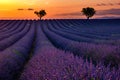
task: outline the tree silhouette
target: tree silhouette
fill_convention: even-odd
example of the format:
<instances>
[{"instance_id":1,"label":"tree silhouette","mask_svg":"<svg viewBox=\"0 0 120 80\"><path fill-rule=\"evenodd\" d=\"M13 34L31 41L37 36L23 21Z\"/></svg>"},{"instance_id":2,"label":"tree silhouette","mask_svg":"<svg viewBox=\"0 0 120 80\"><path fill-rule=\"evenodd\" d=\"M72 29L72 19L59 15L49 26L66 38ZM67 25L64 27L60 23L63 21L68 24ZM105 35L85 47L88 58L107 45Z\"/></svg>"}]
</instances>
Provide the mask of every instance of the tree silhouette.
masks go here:
<instances>
[{"instance_id":1,"label":"tree silhouette","mask_svg":"<svg viewBox=\"0 0 120 80\"><path fill-rule=\"evenodd\" d=\"M95 9L91 7L86 7L88 8L83 8L82 10L83 16L84 14L87 18L88 19L93 16L96 12Z\"/></svg>"},{"instance_id":2,"label":"tree silhouette","mask_svg":"<svg viewBox=\"0 0 120 80\"><path fill-rule=\"evenodd\" d=\"M41 18L47 14L45 10L40 10L39 12L37 11L33 12L40 18L41 21Z\"/></svg>"}]
</instances>

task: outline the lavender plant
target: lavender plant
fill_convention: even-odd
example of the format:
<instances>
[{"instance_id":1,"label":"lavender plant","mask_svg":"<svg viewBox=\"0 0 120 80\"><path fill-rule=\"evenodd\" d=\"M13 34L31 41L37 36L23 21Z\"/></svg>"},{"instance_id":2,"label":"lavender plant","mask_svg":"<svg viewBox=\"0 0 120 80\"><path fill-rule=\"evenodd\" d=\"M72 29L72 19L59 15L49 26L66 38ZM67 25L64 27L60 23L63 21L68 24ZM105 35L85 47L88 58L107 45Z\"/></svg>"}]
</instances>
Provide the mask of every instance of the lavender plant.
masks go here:
<instances>
[{"instance_id":1,"label":"lavender plant","mask_svg":"<svg viewBox=\"0 0 120 80\"><path fill-rule=\"evenodd\" d=\"M34 36L34 34L35 30L34 32L35 27L31 27L27 34L25 34L27 35L23 37L17 42L16 43L5 50L1 52L0 53L0 80L13 80L18 79L18 78L20 74L22 69L23 69L24 65L29 57L30 53L29 55L29 52L31 48ZM34 23L32 23L31 26L34 26Z\"/></svg>"},{"instance_id":2,"label":"lavender plant","mask_svg":"<svg viewBox=\"0 0 120 80\"><path fill-rule=\"evenodd\" d=\"M42 48L40 52L33 57L29 62L25 68L25 69L20 79L21 80L119 80L120 78L120 69L117 70L117 71L113 69L114 70L110 70L109 66L108 69L101 64L100 64L95 67L91 62L89 63L86 59L85 63L84 60L82 58L74 57L74 55L68 52L64 53L66 52L57 49L51 46L52 47L46 47Z\"/></svg>"},{"instance_id":3,"label":"lavender plant","mask_svg":"<svg viewBox=\"0 0 120 80\"><path fill-rule=\"evenodd\" d=\"M25 34L29 31L30 27L30 25L26 25L24 29L25 30L23 30L20 32L16 34L14 34L14 35L9 37L4 40L1 40L0 43L0 51L5 50L3 49L7 48L13 44L17 41L24 36L25 36Z\"/></svg>"},{"instance_id":4,"label":"lavender plant","mask_svg":"<svg viewBox=\"0 0 120 80\"><path fill-rule=\"evenodd\" d=\"M97 44L89 43L81 42L81 43L73 41L69 39L67 39L59 35L58 35L55 33L51 31L46 27L43 27L43 29L46 35L49 39L55 46L64 50L70 51L71 52L75 54L76 55L82 56L86 58L90 58L96 63L100 61L104 63L104 62L107 57L107 55L115 55L115 56L114 60L116 57L115 64L116 62L115 66L116 65L120 64L118 61L120 60L120 54L119 56L120 50L119 52L120 46L118 45L119 46L109 45L104 44L100 45L102 44ZM108 60L109 61L108 64L104 64L107 65L110 63L113 64L114 62L113 60L113 63L111 58L110 61Z\"/></svg>"}]
</instances>

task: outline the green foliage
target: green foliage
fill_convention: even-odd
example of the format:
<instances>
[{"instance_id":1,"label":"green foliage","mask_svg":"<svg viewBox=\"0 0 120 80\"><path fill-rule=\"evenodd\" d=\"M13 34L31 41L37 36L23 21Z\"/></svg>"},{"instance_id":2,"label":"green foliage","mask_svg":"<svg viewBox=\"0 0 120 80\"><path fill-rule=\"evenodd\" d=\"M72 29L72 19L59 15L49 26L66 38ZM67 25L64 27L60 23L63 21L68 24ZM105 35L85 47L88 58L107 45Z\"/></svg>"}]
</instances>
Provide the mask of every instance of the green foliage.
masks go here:
<instances>
[{"instance_id":1,"label":"green foliage","mask_svg":"<svg viewBox=\"0 0 120 80\"><path fill-rule=\"evenodd\" d=\"M82 10L83 16L84 14L87 18L88 19L93 16L96 12L94 8L88 7L87 8L83 8Z\"/></svg>"}]
</instances>

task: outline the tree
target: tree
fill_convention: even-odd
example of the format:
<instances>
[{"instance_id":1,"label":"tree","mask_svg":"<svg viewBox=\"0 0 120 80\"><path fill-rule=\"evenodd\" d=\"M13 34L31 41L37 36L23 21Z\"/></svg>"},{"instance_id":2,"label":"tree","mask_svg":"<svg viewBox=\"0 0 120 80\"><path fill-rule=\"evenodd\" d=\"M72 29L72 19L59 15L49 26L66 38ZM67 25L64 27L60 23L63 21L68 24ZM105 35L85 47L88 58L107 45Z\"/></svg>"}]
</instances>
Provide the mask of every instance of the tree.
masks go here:
<instances>
[{"instance_id":1,"label":"tree","mask_svg":"<svg viewBox=\"0 0 120 80\"><path fill-rule=\"evenodd\" d=\"M95 9L91 7L86 7L88 8L83 8L82 10L83 16L84 14L87 18L88 19L93 16L96 12Z\"/></svg>"},{"instance_id":2,"label":"tree","mask_svg":"<svg viewBox=\"0 0 120 80\"><path fill-rule=\"evenodd\" d=\"M41 18L47 14L45 10L40 10L39 12L37 11L33 12L40 18L41 21Z\"/></svg>"}]
</instances>

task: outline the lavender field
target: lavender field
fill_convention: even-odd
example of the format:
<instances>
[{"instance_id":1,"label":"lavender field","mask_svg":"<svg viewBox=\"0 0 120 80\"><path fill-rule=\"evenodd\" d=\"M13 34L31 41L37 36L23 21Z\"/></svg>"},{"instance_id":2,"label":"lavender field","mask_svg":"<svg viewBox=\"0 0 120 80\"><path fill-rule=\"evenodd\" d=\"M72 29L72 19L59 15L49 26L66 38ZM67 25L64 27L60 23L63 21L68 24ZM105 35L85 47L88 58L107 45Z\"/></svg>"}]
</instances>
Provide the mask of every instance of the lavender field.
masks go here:
<instances>
[{"instance_id":1,"label":"lavender field","mask_svg":"<svg viewBox=\"0 0 120 80\"><path fill-rule=\"evenodd\" d=\"M120 80L120 19L93 19L89 20L81 19L54 19L50 20L0 20L0 80Z\"/></svg>"}]
</instances>

